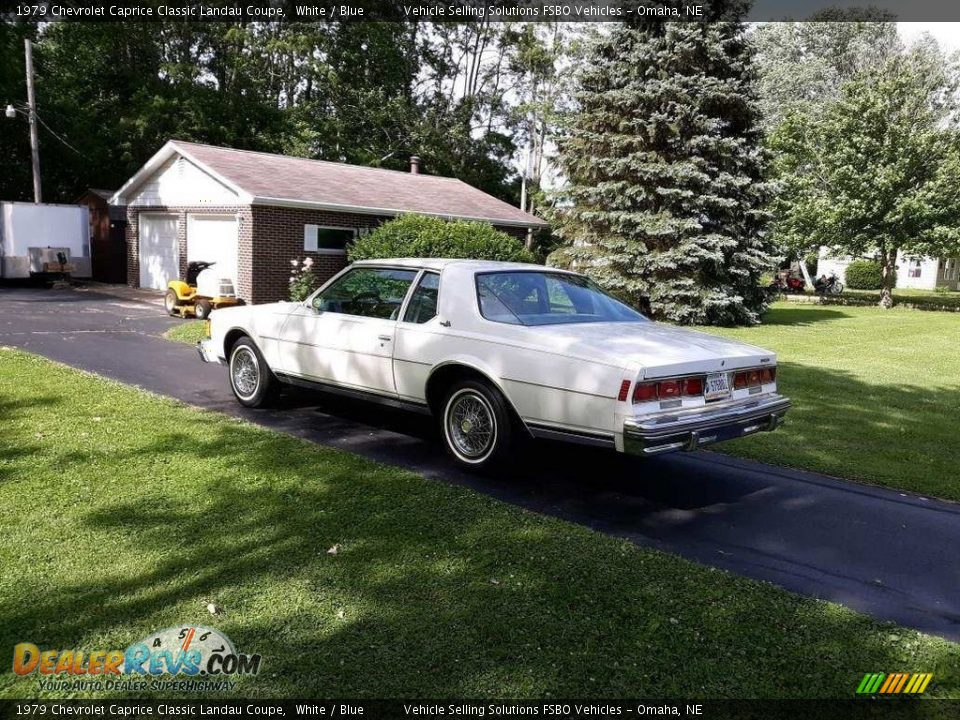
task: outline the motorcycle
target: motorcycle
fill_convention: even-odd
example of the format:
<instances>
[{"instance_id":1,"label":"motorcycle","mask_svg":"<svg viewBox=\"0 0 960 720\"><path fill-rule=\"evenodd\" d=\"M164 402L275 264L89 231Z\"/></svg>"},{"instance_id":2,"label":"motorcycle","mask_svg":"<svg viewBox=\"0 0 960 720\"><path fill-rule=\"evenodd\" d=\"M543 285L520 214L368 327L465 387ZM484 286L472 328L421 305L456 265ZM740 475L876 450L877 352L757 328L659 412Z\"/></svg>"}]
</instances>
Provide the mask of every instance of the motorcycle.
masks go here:
<instances>
[{"instance_id":1,"label":"motorcycle","mask_svg":"<svg viewBox=\"0 0 960 720\"><path fill-rule=\"evenodd\" d=\"M773 279L768 287L770 291L776 294L803 293L805 288L805 284L803 279L793 277L792 275L779 275Z\"/></svg>"},{"instance_id":2,"label":"motorcycle","mask_svg":"<svg viewBox=\"0 0 960 720\"><path fill-rule=\"evenodd\" d=\"M839 281L835 274L832 274L828 277L822 276L815 281L814 286L816 292L821 295L840 295L844 289L843 283Z\"/></svg>"}]
</instances>

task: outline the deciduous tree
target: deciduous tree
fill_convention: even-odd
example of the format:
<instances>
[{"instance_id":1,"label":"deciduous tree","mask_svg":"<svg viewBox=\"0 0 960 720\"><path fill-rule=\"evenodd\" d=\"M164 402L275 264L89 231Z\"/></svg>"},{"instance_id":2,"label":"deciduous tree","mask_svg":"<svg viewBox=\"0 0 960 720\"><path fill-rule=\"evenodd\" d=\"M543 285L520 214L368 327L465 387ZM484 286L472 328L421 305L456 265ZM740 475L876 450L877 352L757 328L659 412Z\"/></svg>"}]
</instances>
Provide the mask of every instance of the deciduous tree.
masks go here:
<instances>
[{"instance_id":1,"label":"deciduous tree","mask_svg":"<svg viewBox=\"0 0 960 720\"><path fill-rule=\"evenodd\" d=\"M960 253L960 144L956 116L957 76L950 62L928 45L891 58L881 67L862 74L842 87L839 100L826 106L820 115L795 113L787 117L772 139L783 187L778 203L777 226L779 233L797 246L808 244L828 246L836 255L875 256L883 267L884 284L880 304L890 307L898 253L941 256Z\"/></svg>"}]
</instances>

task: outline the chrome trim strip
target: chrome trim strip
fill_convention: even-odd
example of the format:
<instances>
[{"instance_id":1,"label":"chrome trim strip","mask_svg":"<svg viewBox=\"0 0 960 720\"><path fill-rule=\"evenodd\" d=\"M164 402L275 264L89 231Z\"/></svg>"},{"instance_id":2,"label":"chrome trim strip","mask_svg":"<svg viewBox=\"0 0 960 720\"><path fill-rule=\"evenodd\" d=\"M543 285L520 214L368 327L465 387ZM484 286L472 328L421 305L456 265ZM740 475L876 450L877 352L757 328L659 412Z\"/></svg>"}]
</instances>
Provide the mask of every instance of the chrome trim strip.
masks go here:
<instances>
[{"instance_id":1,"label":"chrome trim strip","mask_svg":"<svg viewBox=\"0 0 960 720\"><path fill-rule=\"evenodd\" d=\"M531 434L536 438L561 441L606 448L615 448L615 441L612 435L588 433L548 426L527 422L527 426Z\"/></svg>"},{"instance_id":2,"label":"chrome trim strip","mask_svg":"<svg viewBox=\"0 0 960 720\"><path fill-rule=\"evenodd\" d=\"M422 366L431 367L431 363L408 359L406 358L395 357L392 359L396 362L400 362Z\"/></svg>"},{"instance_id":3,"label":"chrome trim strip","mask_svg":"<svg viewBox=\"0 0 960 720\"><path fill-rule=\"evenodd\" d=\"M274 371L274 373L282 382L310 389L351 398L363 401L376 403L428 415L431 414L428 404L415 401L401 399L397 396L391 396L369 391L295 375Z\"/></svg>"}]
</instances>

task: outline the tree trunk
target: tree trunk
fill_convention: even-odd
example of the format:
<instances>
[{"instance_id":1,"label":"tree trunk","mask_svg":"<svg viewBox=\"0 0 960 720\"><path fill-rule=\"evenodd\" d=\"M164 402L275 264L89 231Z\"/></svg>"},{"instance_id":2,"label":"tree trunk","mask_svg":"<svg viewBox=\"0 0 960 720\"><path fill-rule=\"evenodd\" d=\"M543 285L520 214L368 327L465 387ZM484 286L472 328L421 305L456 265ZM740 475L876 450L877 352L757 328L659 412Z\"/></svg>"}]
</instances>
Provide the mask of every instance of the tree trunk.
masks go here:
<instances>
[{"instance_id":1,"label":"tree trunk","mask_svg":"<svg viewBox=\"0 0 960 720\"><path fill-rule=\"evenodd\" d=\"M883 254L883 271L882 269L883 281L879 304L881 308L889 309L893 307L894 303L892 294L892 290L895 284L896 262L898 253L897 249L893 249Z\"/></svg>"}]
</instances>

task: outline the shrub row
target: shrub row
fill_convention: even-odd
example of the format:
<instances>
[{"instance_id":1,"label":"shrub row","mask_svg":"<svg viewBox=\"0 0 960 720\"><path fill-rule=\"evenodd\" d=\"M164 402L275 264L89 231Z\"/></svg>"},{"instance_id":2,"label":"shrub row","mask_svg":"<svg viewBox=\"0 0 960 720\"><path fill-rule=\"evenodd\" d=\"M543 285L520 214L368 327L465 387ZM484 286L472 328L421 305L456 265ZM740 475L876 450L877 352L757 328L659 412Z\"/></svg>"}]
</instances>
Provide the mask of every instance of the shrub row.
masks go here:
<instances>
[{"instance_id":1,"label":"shrub row","mask_svg":"<svg viewBox=\"0 0 960 720\"><path fill-rule=\"evenodd\" d=\"M913 294L908 291L895 291L894 296L895 306L919 310L960 312L960 293L947 293ZM824 296L821 300L821 304L830 305L853 306L874 306L878 304L880 299L880 293L876 291L845 291L841 296Z\"/></svg>"},{"instance_id":2,"label":"shrub row","mask_svg":"<svg viewBox=\"0 0 960 720\"><path fill-rule=\"evenodd\" d=\"M483 222L463 221L447 221L439 218L416 215L405 215L385 223L365 236L359 238L347 248L348 257L351 262L360 260L408 257L425 258L454 258L522 262L534 262L535 258L519 240Z\"/></svg>"}]
</instances>

